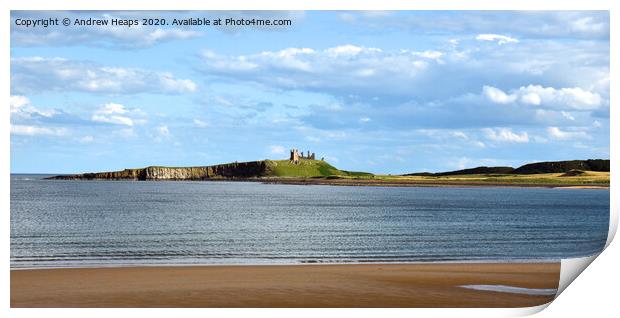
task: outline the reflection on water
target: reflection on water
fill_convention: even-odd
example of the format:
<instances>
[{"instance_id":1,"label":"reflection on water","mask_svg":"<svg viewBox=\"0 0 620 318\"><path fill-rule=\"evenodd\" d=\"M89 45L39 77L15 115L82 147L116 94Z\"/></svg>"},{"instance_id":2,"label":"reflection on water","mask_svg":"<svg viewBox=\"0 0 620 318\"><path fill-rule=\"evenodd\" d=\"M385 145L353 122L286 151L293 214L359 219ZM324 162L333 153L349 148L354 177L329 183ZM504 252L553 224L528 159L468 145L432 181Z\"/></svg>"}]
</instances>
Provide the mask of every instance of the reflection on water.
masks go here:
<instances>
[{"instance_id":1,"label":"reflection on water","mask_svg":"<svg viewBox=\"0 0 620 318\"><path fill-rule=\"evenodd\" d=\"M281 185L239 182L185 182L63 181L43 180L37 175L12 175L11 180L11 267L40 267L149 264L286 263L315 262L387 262L477 260L548 260L589 255L602 250L607 237L609 214L609 190L522 188L421 188L314 186Z\"/></svg>"}]
</instances>

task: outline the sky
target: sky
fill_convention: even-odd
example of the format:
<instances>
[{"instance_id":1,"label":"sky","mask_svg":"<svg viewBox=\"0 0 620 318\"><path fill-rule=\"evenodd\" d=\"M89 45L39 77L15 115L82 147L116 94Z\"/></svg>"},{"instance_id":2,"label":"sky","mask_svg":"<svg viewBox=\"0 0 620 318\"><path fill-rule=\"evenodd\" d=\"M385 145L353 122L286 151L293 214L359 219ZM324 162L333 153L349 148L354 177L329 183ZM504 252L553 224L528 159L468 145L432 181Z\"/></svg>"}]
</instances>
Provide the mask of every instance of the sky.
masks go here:
<instances>
[{"instance_id":1,"label":"sky","mask_svg":"<svg viewBox=\"0 0 620 318\"><path fill-rule=\"evenodd\" d=\"M599 158L609 158L610 129L609 110L609 14L605 11L562 12L466 11L385 11L166 12L109 12L11 11L11 173L73 173L116 170L154 165L193 166L232 162L288 158L290 148L312 151L339 169L387 174L446 171L481 166L519 166L528 162ZM169 24L176 18L290 19L291 26L72 26L27 27L15 24L17 19L101 19L164 18Z\"/></svg>"}]
</instances>

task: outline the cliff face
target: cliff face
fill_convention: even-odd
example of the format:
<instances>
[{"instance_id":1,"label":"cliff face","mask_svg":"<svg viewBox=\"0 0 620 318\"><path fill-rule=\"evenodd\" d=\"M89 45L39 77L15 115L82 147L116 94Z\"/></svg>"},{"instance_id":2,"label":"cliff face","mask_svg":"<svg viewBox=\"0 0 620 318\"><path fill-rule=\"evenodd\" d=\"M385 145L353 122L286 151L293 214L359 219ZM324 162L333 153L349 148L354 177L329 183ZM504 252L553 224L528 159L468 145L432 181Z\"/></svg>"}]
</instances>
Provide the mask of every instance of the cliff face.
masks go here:
<instances>
[{"instance_id":1,"label":"cliff face","mask_svg":"<svg viewBox=\"0 0 620 318\"><path fill-rule=\"evenodd\" d=\"M120 171L88 173L72 175L56 176L48 179L76 180L83 179L89 180L96 179L119 180L196 180L219 179L226 179L245 178L260 177L266 175L266 163L263 161L254 161L252 162L233 163L210 166L188 167L166 167L152 166L144 168L132 169L127 169Z\"/></svg>"}]
</instances>

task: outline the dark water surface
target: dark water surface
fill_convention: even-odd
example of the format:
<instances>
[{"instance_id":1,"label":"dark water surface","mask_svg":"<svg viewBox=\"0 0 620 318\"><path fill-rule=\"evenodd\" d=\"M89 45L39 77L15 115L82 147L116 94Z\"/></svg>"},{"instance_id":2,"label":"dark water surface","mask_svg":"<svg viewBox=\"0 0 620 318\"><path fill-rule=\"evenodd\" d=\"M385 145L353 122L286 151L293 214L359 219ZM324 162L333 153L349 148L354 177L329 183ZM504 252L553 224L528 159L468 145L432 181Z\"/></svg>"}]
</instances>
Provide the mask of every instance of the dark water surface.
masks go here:
<instances>
[{"instance_id":1,"label":"dark water surface","mask_svg":"<svg viewBox=\"0 0 620 318\"><path fill-rule=\"evenodd\" d=\"M600 251L605 244L609 223L609 190L525 188L411 188L278 185L240 182L191 182L63 181L41 180L42 175L11 175L11 268L161 264L202 264L340 262L381 262L551 260L589 255Z\"/></svg>"}]
</instances>

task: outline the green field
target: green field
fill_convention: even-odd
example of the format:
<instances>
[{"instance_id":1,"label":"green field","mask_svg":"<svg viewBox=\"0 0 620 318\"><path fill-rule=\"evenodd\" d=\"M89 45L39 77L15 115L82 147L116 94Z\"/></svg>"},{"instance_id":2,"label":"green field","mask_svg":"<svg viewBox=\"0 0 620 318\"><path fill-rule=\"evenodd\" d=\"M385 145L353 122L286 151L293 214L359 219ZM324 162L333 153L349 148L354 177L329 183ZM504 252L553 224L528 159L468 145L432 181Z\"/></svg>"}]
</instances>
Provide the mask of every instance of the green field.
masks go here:
<instances>
[{"instance_id":1,"label":"green field","mask_svg":"<svg viewBox=\"0 0 620 318\"><path fill-rule=\"evenodd\" d=\"M575 185L609 186L610 178L609 172L582 171L571 171L572 173L517 174L476 174L441 176L410 176L388 175L375 175L363 172L353 172L340 170L324 161L302 159L297 165L288 160L266 160L266 176L280 178L304 178L321 179L327 181L331 180L338 183L338 180L343 182L354 181L377 183L403 183L436 185L447 184L471 184L525 185L560 186Z\"/></svg>"},{"instance_id":2,"label":"green field","mask_svg":"<svg viewBox=\"0 0 620 318\"><path fill-rule=\"evenodd\" d=\"M353 176L342 175L337 178L343 181L356 181L371 182L375 181L377 184L386 183L403 183L433 185L451 184L456 185L460 184L467 185L483 185L487 184L492 185L513 185L517 186L522 185L559 186L609 186L610 180L609 172L602 172L586 171L577 176L567 176L562 173L534 174L525 175L509 174L479 174L463 175L441 176L408 176L386 175L375 175Z\"/></svg>"}]
</instances>

